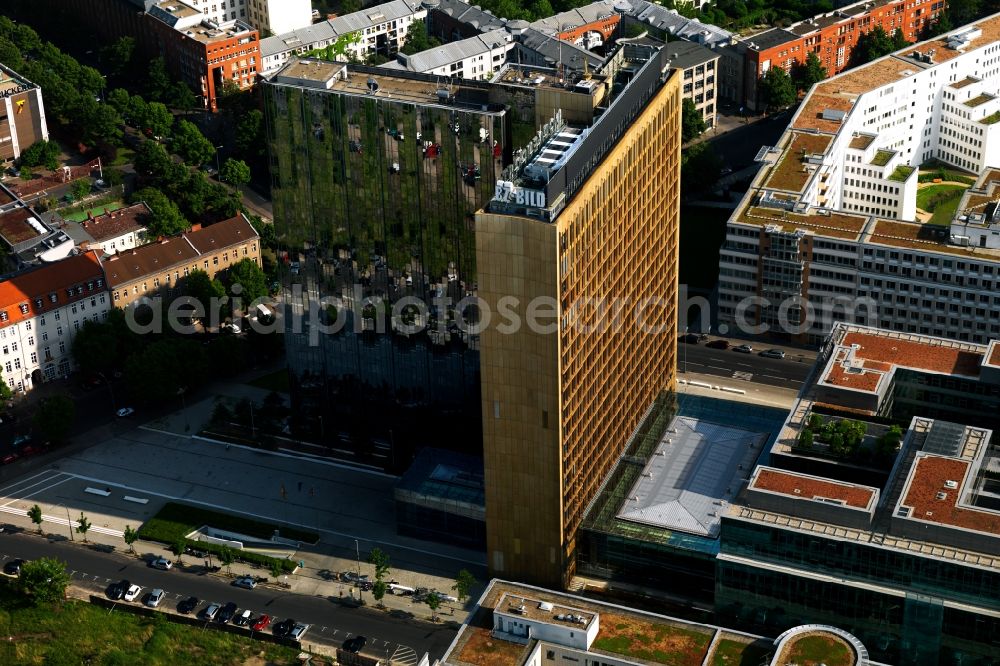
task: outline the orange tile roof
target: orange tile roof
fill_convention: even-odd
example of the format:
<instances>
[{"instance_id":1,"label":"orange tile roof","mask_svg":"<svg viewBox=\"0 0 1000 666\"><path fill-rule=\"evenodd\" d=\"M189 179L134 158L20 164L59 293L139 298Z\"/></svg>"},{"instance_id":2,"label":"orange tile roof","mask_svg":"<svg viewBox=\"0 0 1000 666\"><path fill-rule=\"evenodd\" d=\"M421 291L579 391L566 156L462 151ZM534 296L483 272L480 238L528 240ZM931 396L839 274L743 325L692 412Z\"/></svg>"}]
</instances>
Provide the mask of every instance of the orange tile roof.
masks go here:
<instances>
[{"instance_id":1,"label":"orange tile roof","mask_svg":"<svg viewBox=\"0 0 1000 666\"><path fill-rule=\"evenodd\" d=\"M10 279L0 282L0 321L0 327L10 326L43 313L104 291L101 265L96 252L86 252L17 275ZM73 287L73 295L67 292Z\"/></svg>"},{"instance_id":2,"label":"orange tile roof","mask_svg":"<svg viewBox=\"0 0 1000 666\"><path fill-rule=\"evenodd\" d=\"M993 348L988 361L988 365L1000 366L1000 344L995 344L997 345L992 345Z\"/></svg>"},{"instance_id":3,"label":"orange tile roof","mask_svg":"<svg viewBox=\"0 0 1000 666\"><path fill-rule=\"evenodd\" d=\"M970 463L966 460L923 454L918 457L911 469L907 493L900 505L912 507L910 518L930 522L1000 535L1000 512L957 506L964 488L965 476ZM950 489L945 487L945 481L956 481L960 488ZM937 493L945 493L945 499L937 499Z\"/></svg>"},{"instance_id":4,"label":"orange tile roof","mask_svg":"<svg viewBox=\"0 0 1000 666\"><path fill-rule=\"evenodd\" d=\"M81 225L95 241L99 242L120 236L126 233L137 231L144 228L145 217L152 213L145 203L139 203L131 206L113 211L107 211L101 215L82 221Z\"/></svg>"},{"instance_id":5,"label":"orange tile roof","mask_svg":"<svg viewBox=\"0 0 1000 666\"><path fill-rule=\"evenodd\" d=\"M871 360L903 367L940 373L978 377L983 355L959 348L890 336L852 331L845 335L841 345L848 346L854 344L861 345L854 355L858 359Z\"/></svg>"},{"instance_id":6,"label":"orange tile roof","mask_svg":"<svg viewBox=\"0 0 1000 666\"><path fill-rule=\"evenodd\" d=\"M752 488L760 489L809 500L818 497L841 500L848 506L864 509L868 508L875 493L873 488L814 478L776 469L767 469L759 467Z\"/></svg>"}]
</instances>

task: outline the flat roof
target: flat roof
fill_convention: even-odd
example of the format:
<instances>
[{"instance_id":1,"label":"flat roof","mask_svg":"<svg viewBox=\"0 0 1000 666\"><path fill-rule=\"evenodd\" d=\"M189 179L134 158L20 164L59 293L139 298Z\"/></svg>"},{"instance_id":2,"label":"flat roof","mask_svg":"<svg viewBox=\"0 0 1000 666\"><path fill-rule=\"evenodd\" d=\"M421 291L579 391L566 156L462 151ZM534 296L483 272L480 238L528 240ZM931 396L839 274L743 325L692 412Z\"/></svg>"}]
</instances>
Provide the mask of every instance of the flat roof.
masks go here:
<instances>
[{"instance_id":1,"label":"flat roof","mask_svg":"<svg viewBox=\"0 0 1000 666\"><path fill-rule=\"evenodd\" d=\"M617 515L620 519L714 538L718 533L724 507L736 496L741 480L752 467L768 439L769 434L714 423L691 417L676 417L672 421L627 496Z\"/></svg>"},{"instance_id":2,"label":"flat roof","mask_svg":"<svg viewBox=\"0 0 1000 666\"><path fill-rule=\"evenodd\" d=\"M18 87L36 88L37 86L13 70L1 64L0 65L0 94Z\"/></svg>"},{"instance_id":3,"label":"flat roof","mask_svg":"<svg viewBox=\"0 0 1000 666\"><path fill-rule=\"evenodd\" d=\"M13 246L31 239L47 235L50 231L41 221L40 217L32 209L25 207L19 207L0 215L0 235L9 245ZM34 220L38 226L31 224L28 220Z\"/></svg>"},{"instance_id":4,"label":"flat roof","mask_svg":"<svg viewBox=\"0 0 1000 666\"><path fill-rule=\"evenodd\" d=\"M538 599L522 594L516 594L512 592L504 592L495 606L494 611L517 616L536 621L570 627L580 627L587 629L598 616L596 613L584 611L577 608Z\"/></svg>"},{"instance_id":5,"label":"flat roof","mask_svg":"<svg viewBox=\"0 0 1000 666\"><path fill-rule=\"evenodd\" d=\"M983 365L987 365L991 366L1000 367L1000 340L991 340L987 349L988 349Z\"/></svg>"},{"instance_id":6,"label":"flat roof","mask_svg":"<svg viewBox=\"0 0 1000 666\"><path fill-rule=\"evenodd\" d=\"M834 137L828 134L820 134L792 132L789 141L782 157L763 186L775 189L797 192L801 192L813 172L807 168L806 156L817 154L821 155L825 153Z\"/></svg>"},{"instance_id":7,"label":"flat roof","mask_svg":"<svg viewBox=\"0 0 1000 666\"><path fill-rule=\"evenodd\" d=\"M720 59L720 53L696 43L678 40L668 43L667 47L670 66L683 70Z\"/></svg>"},{"instance_id":8,"label":"flat roof","mask_svg":"<svg viewBox=\"0 0 1000 666\"><path fill-rule=\"evenodd\" d=\"M879 492L876 488L837 481L775 468L759 466L756 471L749 487L755 489L786 495L794 499L812 501L834 500L847 506L861 509L870 510Z\"/></svg>"},{"instance_id":9,"label":"flat roof","mask_svg":"<svg viewBox=\"0 0 1000 666\"><path fill-rule=\"evenodd\" d=\"M909 474L905 492L899 504L900 508L910 508L908 519L961 528L1000 536L1000 512L969 505L962 505L961 500L967 485L974 480L968 478L972 462L958 458L946 457L918 452Z\"/></svg>"}]
</instances>

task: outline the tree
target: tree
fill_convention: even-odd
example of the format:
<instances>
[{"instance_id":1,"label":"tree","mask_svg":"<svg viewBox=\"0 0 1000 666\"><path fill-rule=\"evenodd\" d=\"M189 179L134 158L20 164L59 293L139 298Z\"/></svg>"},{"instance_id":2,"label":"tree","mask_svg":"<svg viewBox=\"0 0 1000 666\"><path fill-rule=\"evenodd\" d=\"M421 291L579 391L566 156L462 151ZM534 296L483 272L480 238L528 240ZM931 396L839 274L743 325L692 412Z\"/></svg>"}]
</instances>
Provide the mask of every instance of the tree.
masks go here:
<instances>
[{"instance_id":1,"label":"tree","mask_svg":"<svg viewBox=\"0 0 1000 666\"><path fill-rule=\"evenodd\" d=\"M106 46L101 49L101 60L109 67L114 76L122 75L130 67L135 50L135 41L133 37L125 36Z\"/></svg>"},{"instance_id":2,"label":"tree","mask_svg":"<svg viewBox=\"0 0 1000 666\"><path fill-rule=\"evenodd\" d=\"M124 174L121 169L113 168L103 168L103 179L109 187L118 187L124 184Z\"/></svg>"},{"instance_id":3,"label":"tree","mask_svg":"<svg viewBox=\"0 0 1000 666\"><path fill-rule=\"evenodd\" d=\"M702 142L693 145L681 152L681 183L682 195L686 196L712 185L717 181L721 172L722 164L721 160L717 153L711 149L708 142Z\"/></svg>"},{"instance_id":4,"label":"tree","mask_svg":"<svg viewBox=\"0 0 1000 666\"><path fill-rule=\"evenodd\" d=\"M40 534L42 531L43 516L41 507L37 504L35 504L27 511L27 515L33 523L37 525L38 531Z\"/></svg>"},{"instance_id":5,"label":"tree","mask_svg":"<svg viewBox=\"0 0 1000 666\"><path fill-rule=\"evenodd\" d=\"M176 558L179 563L180 563L185 552L187 547L187 539L181 538L175 541L171 546L171 551Z\"/></svg>"},{"instance_id":6,"label":"tree","mask_svg":"<svg viewBox=\"0 0 1000 666\"><path fill-rule=\"evenodd\" d=\"M388 584L383 580L376 580L372 587L372 594L379 607L383 607L382 600L388 590Z\"/></svg>"},{"instance_id":7,"label":"tree","mask_svg":"<svg viewBox=\"0 0 1000 666\"><path fill-rule=\"evenodd\" d=\"M813 445L814 437L813 431L805 427L800 433L798 440L798 445L804 449L811 449Z\"/></svg>"},{"instance_id":8,"label":"tree","mask_svg":"<svg viewBox=\"0 0 1000 666\"><path fill-rule=\"evenodd\" d=\"M177 121L174 131L172 147L174 151L188 163L195 166L200 166L214 157L215 147L201 132L195 124L182 119Z\"/></svg>"},{"instance_id":9,"label":"tree","mask_svg":"<svg viewBox=\"0 0 1000 666\"><path fill-rule=\"evenodd\" d=\"M80 200L86 197L92 191L92 185L89 178L80 178L72 183L71 190L74 199Z\"/></svg>"},{"instance_id":10,"label":"tree","mask_svg":"<svg viewBox=\"0 0 1000 666\"><path fill-rule=\"evenodd\" d=\"M219 554L219 559L221 564L226 567L227 573L231 573L231 565L235 560L235 554L230 546L223 546Z\"/></svg>"},{"instance_id":11,"label":"tree","mask_svg":"<svg viewBox=\"0 0 1000 666\"><path fill-rule=\"evenodd\" d=\"M246 309L253 301L268 296L268 287L266 277L263 271L254 260L246 258L241 260L228 269L228 278L229 292L242 310L246 313ZM239 284L239 290L233 289Z\"/></svg>"},{"instance_id":12,"label":"tree","mask_svg":"<svg viewBox=\"0 0 1000 666\"><path fill-rule=\"evenodd\" d=\"M85 543L87 542L87 533L92 525L81 511L75 530L76 532L82 535Z\"/></svg>"},{"instance_id":13,"label":"tree","mask_svg":"<svg viewBox=\"0 0 1000 666\"><path fill-rule=\"evenodd\" d=\"M150 102L145 109L145 114L140 124L140 128L149 135L162 137L168 134L173 123L173 116L164 103L156 102Z\"/></svg>"},{"instance_id":14,"label":"tree","mask_svg":"<svg viewBox=\"0 0 1000 666\"><path fill-rule=\"evenodd\" d=\"M56 559L43 557L32 561L26 562L22 565L17 585L20 592L36 604L52 604L65 598L65 592L70 582L70 577L66 571L66 564Z\"/></svg>"},{"instance_id":15,"label":"tree","mask_svg":"<svg viewBox=\"0 0 1000 666\"><path fill-rule=\"evenodd\" d=\"M475 578L467 569L461 569L458 573L454 584L451 589L456 592L456 596L461 604L469 598L471 591L477 583Z\"/></svg>"},{"instance_id":16,"label":"tree","mask_svg":"<svg viewBox=\"0 0 1000 666\"><path fill-rule=\"evenodd\" d=\"M165 61L163 57L158 57L153 59L150 63L145 80L146 84L147 96L150 100L161 101L168 98L173 85L167 69Z\"/></svg>"},{"instance_id":17,"label":"tree","mask_svg":"<svg viewBox=\"0 0 1000 666\"><path fill-rule=\"evenodd\" d=\"M138 539L138 531L134 529L129 525L126 525L125 529L123 533L123 538L126 544L128 545L130 553L134 553L133 543Z\"/></svg>"},{"instance_id":18,"label":"tree","mask_svg":"<svg viewBox=\"0 0 1000 666\"><path fill-rule=\"evenodd\" d=\"M194 108L197 103L197 99L187 84L178 81L173 87L173 91L169 98L174 108L184 111L188 111Z\"/></svg>"},{"instance_id":19,"label":"tree","mask_svg":"<svg viewBox=\"0 0 1000 666\"><path fill-rule=\"evenodd\" d=\"M54 141L41 140L33 144L21 152L20 159L20 165L29 167L42 166L49 170L56 170L59 166L60 146Z\"/></svg>"},{"instance_id":20,"label":"tree","mask_svg":"<svg viewBox=\"0 0 1000 666\"><path fill-rule=\"evenodd\" d=\"M400 51L405 54L410 55L421 52L440 45L440 41L435 38L428 35L426 24L424 20L420 19L411 23L407 31L404 44Z\"/></svg>"},{"instance_id":21,"label":"tree","mask_svg":"<svg viewBox=\"0 0 1000 666\"><path fill-rule=\"evenodd\" d=\"M368 562L375 566L375 577L377 581L383 580L390 570L390 563L388 555L378 547L374 547L369 553Z\"/></svg>"},{"instance_id":22,"label":"tree","mask_svg":"<svg viewBox=\"0 0 1000 666\"><path fill-rule=\"evenodd\" d=\"M265 139L263 131L263 113L257 109L253 109L238 117L234 132L235 147L238 154L249 157L264 155Z\"/></svg>"},{"instance_id":23,"label":"tree","mask_svg":"<svg viewBox=\"0 0 1000 666\"><path fill-rule=\"evenodd\" d=\"M166 197L160 190L150 187L146 187L134 193L131 197L132 203L144 202L151 210L151 214L145 225L152 236L173 236L189 229L191 225L184 217L175 203Z\"/></svg>"},{"instance_id":24,"label":"tree","mask_svg":"<svg viewBox=\"0 0 1000 666\"><path fill-rule=\"evenodd\" d=\"M75 402L66 394L56 394L43 399L39 404L33 420L34 428L46 439L54 441L61 441L69 434L75 419Z\"/></svg>"},{"instance_id":25,"label":"tree","mask_svg":"<svg viewBox=\"0 0 1000 666\"><path fill-rule=\"evenodd\" d=\"M682 142L686 143L700 136L706 130L706 124L702 112L696 108L694 102L690 99L684 98L682 106Z\"/></svg>"},{"instance_id":26,"label":"tree","mask_svg":"<svg viewBox=\"0 0 1000 666\"><path fill-rule=\"evenodd\" d=\"M206 320L212 320L213 299L224 299L226 294L225 288L219 280L211 279L206 272L200 269L195 269L183 281L183 289L187 295L198 301L204 311Z\"/></svg>"},{"instance_id":27,"label":"tree","mask_svg":"<svg viewBox=\"0 0 1000 666\"><path fill-rule=\"evenodd\" d=\"M961 26L971 22L983 15L981 11L981 0L950 0L947 5L946 14L953 25ZM996 10L992 8L988 13Z\"/></svg>"},{"instance_id":28,"label":"tree","mask_svg":"<svg viewBox=\"0 0 1000 666\"><path fill-rule=\"evenodd\" d=\"M810 52L807 56L805 63L794 63L792 70L792 78L797 89L801 91L808 91L815 84L827 78L828 74L826 69L822 65L821 61L815 52Z\"/></svg>"},{"instance_id":29,"label":"tree","mask_svg":"<svg viewBox=\"0 0 1000 666\"><path fill-rule=\"evenodd\" d=\"M155 141L143 141L136 150L133 161L136 172L142 175L157 178L161 177L167 170L171 164L171 160L169 155L164 147Z\"/></svg>"},{"instance_id":30,"label":"tree","mask_svg":"<svg viewBox=\"0 0 1000 666\"><path fill-rule=\"evenodd\" d=\"M223 163L219 179L232 185L240 192L240 186L244 185L250 182L251 176L249 166L243 161L230 158Z\"/></svg>"},{"instance_id":31,"label":"tree","mask_svg":"<svg viewBox=\"0 0 1000 666\"><path fill-rule=\"evenodd\" d=\"M909 43L905 38L901 30L897 29L890 36L881 26L877 26L871 30L860 35L851 55L852 62L855 66L872 61L906 47Z\"/></svg>"},{"instance_id":32,"label":"tree","mask_svg":"<svg viewBox=\"0 0 1000 666\"><path fill-rule=\"evenodd\" d=\"M129 109L132 98L126 89L119 88L115 88L106 95L105 101L117 110L126 122L130 121Z\"/></svg>"},{"instance_id":33,"label":"tree","mask_svg":"<svg viewBox=\"0 0 1000 666\"><path fill-rule=\"evenodd\" d=\"M5 402L9 401L11 399L13 392L10 386L7 382L3 377L2 369L0 369L0 401Z\"/></svg>"},{"instance_id":34,"label":"tree","mask_svg":"<svg viewBox=\"0 0 1000 666\"><path fill-rule=\"evenodd\" d=\"M432 612L432 620L436 620L437 618L436 614L441 604L441 599L437 594L432 592L431 594L427 595L426 600L427 605L429 606Z\"/></svg>"},{"instance_id":35,"label":"tree","mask_svg":"<svg viewBox=\"0 0 1000 666\"><path fill-rule=\"evenodd\" d=\"M193 340L185 338L167 338L150 344L140 352L131 356L125 363L125 375L129 389L136 399L151 402L177 400L179 395L188 387L200 385L205 379L209 365L204 346Z\"/></svg>"},{"instance_id":36,"label":"tree","mask_svg":"<svg viewBox=\"0 0 1000 666\"><path fill-rule=\"evenodd\" d=\"M780 109L788 107L796 101L795 87L789 75L783 68L771 66L761 79L758 87L758 91L766 107L770 109Z\"/></svg>"},{"instance_id":37,"label":"tree","mask_svg":"<svg viewBox=\"0 0 1000 666\"><path fill-rule=\"evenodd\" d=\"M101 143L105 143L116 146L121 144L123 133L121 127L123 123L121 116L113 106L96 101L93 97L81 97L80 105L74 116L76 123L81 130L81 140L85 145L93 147Z\"/></svg>"}]
</instances>

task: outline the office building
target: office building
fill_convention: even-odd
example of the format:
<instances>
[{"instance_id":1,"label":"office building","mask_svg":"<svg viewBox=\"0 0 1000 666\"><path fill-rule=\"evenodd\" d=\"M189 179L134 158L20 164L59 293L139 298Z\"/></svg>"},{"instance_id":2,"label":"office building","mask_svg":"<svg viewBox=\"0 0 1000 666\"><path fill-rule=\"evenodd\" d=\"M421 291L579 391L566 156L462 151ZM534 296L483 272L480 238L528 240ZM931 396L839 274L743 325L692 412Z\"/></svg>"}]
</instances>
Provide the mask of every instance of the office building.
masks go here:
<instances>
[{"instance_id":1,"label":"office building","mask_svg":"<svg viewBox=\"0 0 1000 666\"><path fill-rule=\"evenodd\" d=\"M3 378L14 391L28 391L45 381L67 376L75 366L71 352L73 337L85 321L102 321L111 307L99 258L96 252L87 252L22 272L0 282L0 362L3 368Z\"/></svg>"},{"instance_id":2,"label":"office building","mask_svg":"<svg viewBox=\"0 0 1000 666\"><path fill-rule=\"evenodd\" d=\"M196 225L189 231L177 236L161 239L153 243L118 252L102 261L113 307L124 308L155 296L171 297L182 293L184 279L194 270L203 270L212 280L238 261L249 259L260 265L259 236L244 215L237 216L205 227Z\"/></svg>"},{"instance_id":3,"label":"office building","mask_svg":"<svg viewBox=\"0 0 1000 666\"><path fill-rule=\"evenodd\" d=\"M309 0L246 0L248 12L247 20L265 36L269 35L282 34L312 25L312 7Z\"/></svg>"},{"instance_id":4,"label":"office building","mask_svg":"<svg viewBox=\"0 0 1000 666\"><path fill-rule=\"evenodd\" d=\"M993 430L1000 422L1000 358L997 341L984 345L837 323L817 363L817 370L793 407L769 454L768 463L753 470L743 494L722 513L721 550L717 560L715 609L718 619L757 631L777 632L801 623L836 622L863 640L875 657L891 663L986 663L995 658L1000 627L1000 505L995 487L999 453L992 442Z\"/></svg>"},{"instance_id":5,"label":"office building","mask_svg":"<svg viewBox=\"0 0 1000 666\"><path fill-rule=\"evenodd\" d=\"M8 251L2 255L3 272L7 274L19 271L31 266L58 261L67 257L74 249L74 243L68 234L50 224L51 218L47 219L6 186L0 184L0 240Z\"/></svg>"},{"instance_id":6,"label":"office building","mask_svg":"<svg viewBox=\"0 0 1000 666\"><path fill-rule=\"evenodd\" d=\"M1000 15L996 15L818 83L809 93L776 146L763 148L757 157L763 166L727 224L726 240L720 253L719 318L724 324L819 345L837 319L898 330L983 343L1000 335L1000 321L995 314L1000 301L991 294L1000 274L1000 258L987 230L993 222L992 199L1000 154L1000 102L994 94L1000 79ZM977 181L953 231L948 217L916 211L920 166L932 161L966 171Z\"/></svg>"},{"instance_id":7,"label":"office building","mask_svg":"<svg viewBox=\"0 0 1000 666\"><path fill-rule=\"evenodd\" d=\"M606 113L585 128L562 122L559 114L547 124L528 150L506 169L493 199L475 216L479 293L487 310L496 312L513 298L517 321L528 322L533 303L552 302L558 331L524 325L514 334L494 325L482 332L482 397L488 562L492 573L555 585L566 585L575 566L576 533L586 507L653 402L675 386L679 175L680 73L666 74L666 50L659 50L644 61L625 61L636 70L635 77ZM629 304L620 325L609 325L595 302L637 304L654 298L660 305L648 321Z\"/></svg>"},{"instance_id":8,"label":"office building","mask_svg":"<svg viewBox=\"0 0 1000 666\"><path fill-rule=\"evenodd\" d=\"M48 133L41 88L0 63L0 164L9 165L18 159L22 151L39 141L48 140Z\"/></svg>"},{"instance_id":9,"label":"office building","mask_svg":"<svg viewBox=\"0 0 1000 666\"><path fill-rule=\"evenodd\" d=\"M216 111L219 97L227 84L242 90L249 89L255 83L261 63L259 32L241 19L232 19L218 23L206 18L200 10L179 0L161 0L147 9L147 23L151 44L145 44L144 48L163 56L168 68L192 88L207 110Z\"/></svg>"},{"instance_id":10,"label":"office building","mask_svg":"<svg viewBox=\"0 0 1000 666\"><path fill-rule=\"evenodd\" d=\"M718 52L692 42L677 41L668 43L667 49L670 59L670 66L682 71L682 84L681 93L683 99L690 99L701 114L708 128L716 127L717 93L717 83L719 75L720 56Z\"/></svg>"},{"instance_id":11,"label":"office building","mask_svg":"<svg viewBox=\"0 0 1000 666\"><path fill-rule=\"evenodd\" d=\"M819 625L795 627L772 639L713 625L697 623L546 589L494 579L490 582L441 660L442 666L475 666L488 663L500 666L544 666L556 663L572 663L590 666L665 666L669 664L747 664L779 666L795 663L826 663L847 666L881 666L872 660L865 645L850 633L835 626Z\"/></svg>"}]
</instances>

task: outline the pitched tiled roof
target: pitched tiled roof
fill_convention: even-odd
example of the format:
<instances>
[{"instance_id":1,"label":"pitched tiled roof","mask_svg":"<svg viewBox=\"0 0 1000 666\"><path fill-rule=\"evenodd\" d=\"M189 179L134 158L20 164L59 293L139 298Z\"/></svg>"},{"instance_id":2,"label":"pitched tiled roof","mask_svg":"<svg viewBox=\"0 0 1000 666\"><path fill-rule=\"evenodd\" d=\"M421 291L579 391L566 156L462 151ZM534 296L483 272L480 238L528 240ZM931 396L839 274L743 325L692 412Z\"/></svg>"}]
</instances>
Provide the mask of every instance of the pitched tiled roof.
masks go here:
<instances>
[{"instance_id":1,"label":"pitched tiled roof","mask_svg":"<svg viewBox=\"0 0 1000 666\"><path fill-rule=\"evenodd\" d=\"M0 327L11 325L43 313L104 291L101 265L96 252L87 252L22 273L0 283Z\"/></svg>"},{"instance_id":2,"label":"pitched tiled roof","mask_svg":"<svg viewBox=\"0 0 1000 666\"><path fill-rule=\"evenodd\" d=\"M245 217L240 214L233 218L154 243L119 253L103 262L109 287L114 288L154 274L159 274L173 267L190 263L203 254L212 254L225 248L239 245L253 239L258 239L258 235Z\"/></svg>"},{"instance_id":3,"label":"pitched tiled roof","mask_svg":"<svg viewBox=\"0 0 1000 666\"><path fill-rule=\"evenodd\" d=\"M145 228L143 224L147 215L151 214L149 207L144 203L139 203L128 207L112 211L107 211L103 214L83 221L81 225L95 241L100 242L121 236L127 233L141 230Z\"/></svg>"}]
</instances>

